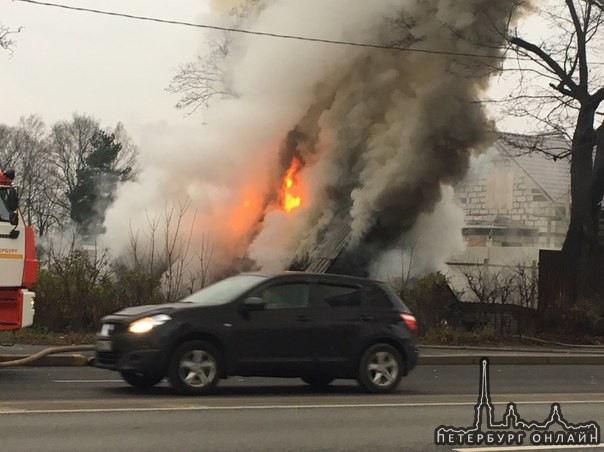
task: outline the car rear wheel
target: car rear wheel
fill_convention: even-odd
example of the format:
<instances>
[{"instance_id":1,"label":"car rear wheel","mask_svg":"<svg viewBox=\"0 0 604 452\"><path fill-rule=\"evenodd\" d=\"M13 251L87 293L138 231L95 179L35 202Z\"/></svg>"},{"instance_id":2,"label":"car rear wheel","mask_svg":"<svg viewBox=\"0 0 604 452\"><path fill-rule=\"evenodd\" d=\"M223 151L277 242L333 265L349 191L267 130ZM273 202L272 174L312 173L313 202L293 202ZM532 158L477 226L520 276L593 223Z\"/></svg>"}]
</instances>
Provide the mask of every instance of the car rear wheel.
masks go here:
<instances>
[{"instance_id":1,"label":"car rear wheel","mask_svg":"<svg viewBox=\"0 0 604 452\"><path fill-rule=\"evenodd\" d=\"M323 388L327 386L335 379L329 376L324 376L316 375L314 376L308 376L302 377L302 380L309 385L314 388Z\"/></svg>"},{"instance_id":2,"label":"car rear wheel","mask_svg":"<svg viewBox=\"0 0 604 452\"><path fill-rule=\"evenodd\" d=\"M174 353L168 369L168 377L171 384L179 393L192 395L205 394L214 390L220 378L221 373L221 357L219 351L210 343L203 341L192 341L181 344Z\"/></svg>"},{"instance_id":3,"label":"car rear wheel","mask_svg":"<svg viewBox=\"0 0 604 452\"><path fill-rule=\"evenodd\" d=\"M139 373L131 371L121 371L120 373L122 377L127 383L136 388L143 389L148 389L158 384L163 379L163 375L159 374L155 374Z\"/></svg>"},{"instance_id":4,"label":"car rear wheel","mask_svg":"<svg viewBox=\"0 0 604 452\"><path fill-rule=\"evenodd\" d=\"M360 360L358 380L362 388L371 393L390 393L396 390L403 374L404 364L400 352L390 345L386 344L376 344L367 349Z\"/></svg>"}]
</instances>

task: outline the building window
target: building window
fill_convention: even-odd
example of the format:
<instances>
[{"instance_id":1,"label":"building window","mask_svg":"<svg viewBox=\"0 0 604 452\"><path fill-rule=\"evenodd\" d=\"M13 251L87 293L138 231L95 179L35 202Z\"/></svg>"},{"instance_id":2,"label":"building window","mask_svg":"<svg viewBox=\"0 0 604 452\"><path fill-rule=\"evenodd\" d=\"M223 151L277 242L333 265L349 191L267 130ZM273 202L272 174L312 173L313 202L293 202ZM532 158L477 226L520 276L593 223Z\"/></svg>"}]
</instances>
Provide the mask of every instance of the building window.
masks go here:
<instances>
[{"instance_id":1,"label":"building window","mask_svg":"<svg viewBox=\"0 0 604 452\"><path fill-rule=\"evenodd\" d=\"M513 205L513 195L514 173L508 169L494 170L487 178L486 183L486 208L490 210L511 210Z\"/></svg>"}]
</instances>

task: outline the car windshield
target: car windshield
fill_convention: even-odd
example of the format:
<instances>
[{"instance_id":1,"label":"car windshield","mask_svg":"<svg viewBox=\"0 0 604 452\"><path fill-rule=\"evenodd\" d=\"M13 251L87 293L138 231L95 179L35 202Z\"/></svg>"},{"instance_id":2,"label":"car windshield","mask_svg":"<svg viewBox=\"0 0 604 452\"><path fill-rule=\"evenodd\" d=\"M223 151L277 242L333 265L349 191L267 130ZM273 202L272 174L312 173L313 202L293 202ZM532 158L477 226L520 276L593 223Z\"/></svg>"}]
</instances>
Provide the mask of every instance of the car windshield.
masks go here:
<instances>
[{"instance_id":1,"label":"car windshield","mask_svg":"<svg viewBox=\"0 0 604 452\"><path fill-rule=\"evenodd\" d=\"M180 302L187 303L193 303L207 305L217 305L229 302L251 289L266 279L266 277L257 275L239 275L222 280L186 297Z\"/></svg>"}]
</instances>

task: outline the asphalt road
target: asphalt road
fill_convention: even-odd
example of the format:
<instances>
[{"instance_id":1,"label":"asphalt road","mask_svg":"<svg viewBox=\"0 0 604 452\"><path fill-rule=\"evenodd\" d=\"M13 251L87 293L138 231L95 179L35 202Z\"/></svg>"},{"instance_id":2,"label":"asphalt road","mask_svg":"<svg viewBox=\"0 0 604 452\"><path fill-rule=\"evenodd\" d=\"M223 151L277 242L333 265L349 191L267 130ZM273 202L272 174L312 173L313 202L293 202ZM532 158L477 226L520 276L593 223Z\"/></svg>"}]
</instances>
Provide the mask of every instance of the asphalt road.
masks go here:
<instances>
[{"instance_id":1,"label":"asphalt road","mask_svg":"<svg viewBox=\"0 0 604 452\"><path fill-rule=\"evenodd\" d=\"M217 395L193 398L176 396L165 383L149 392L139 392L128 387L112 372L91 368L28 368L0 369L0 451L156 451L241 450L273 451L366 450L438 450L433 444L434 430L439 424L466 426L472 425L478 389L479 366L419 367L404 380L398 394L379 396L362 394L352 382L337 382L324 392L313 392L299 380L233 378L223 382ZM494 366L490 369L492 398L496 405L496 416L501 416L507 402L515 401L524 419L542 420L549 414L551 402L560 402L565 418L573 423L592 420L604 425L604 366Z\"/></svg>"}]
</instances>

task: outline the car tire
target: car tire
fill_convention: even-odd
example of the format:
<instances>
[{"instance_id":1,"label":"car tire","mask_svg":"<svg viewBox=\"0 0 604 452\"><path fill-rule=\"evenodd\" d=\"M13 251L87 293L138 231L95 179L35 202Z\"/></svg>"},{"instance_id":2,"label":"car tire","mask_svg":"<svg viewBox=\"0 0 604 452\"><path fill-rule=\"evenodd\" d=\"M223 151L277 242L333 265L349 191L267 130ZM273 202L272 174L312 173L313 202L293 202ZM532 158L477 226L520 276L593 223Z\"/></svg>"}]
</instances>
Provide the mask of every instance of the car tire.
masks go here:
<instances>
[{"instance_id":1,"label":"car tire","mask_svg":"<svg viewBox=\"0 0 604 452\"><path fill-rule=\"evenodd\" d=\"M313 388L317 388L318 389L327 387L330 383L334 381L334 377L326 376L314 375L316 376L306 376L301 379L307 384Z\"/></svg>"},{"instance_id":2,"label":"car tire","mask_svg":"<svg viewBox=\"0 0 604 452\"><path fill-rule=\"evenodd\" d=\"M168 378L172 386L178 393L188 395L198 395L210 393L214 390L219 381L222 368L222 361L220 353L215 346L205 341L198 340L186 342L180 345L173 354L168 369Z\"/></svg>"},{"instance_id":3,"label":"car tire","mask_svg":"<svg viewBox=\"0 0 604 452\"><path fill-rule=\"evenodd\" d=\"M388 344L380 343L369 347L363 354L359 364L358 382L362 388L371 393L391 393L396 391L404 372L404 363L400 352L395 348Z\"/></svg>"},{"instance_id":4,"label":"car tire","mask_svg":"<svg viewBox=\"0 0 604 452\"><path fill-rule=\"evenodd\" d=\"M149 389L161 382L164 376L160 374L153 374L139 373L132 371L121 371L120 373L123 379L130 385L136 388L141 389Z\"/></svg>"}]
</instances>

